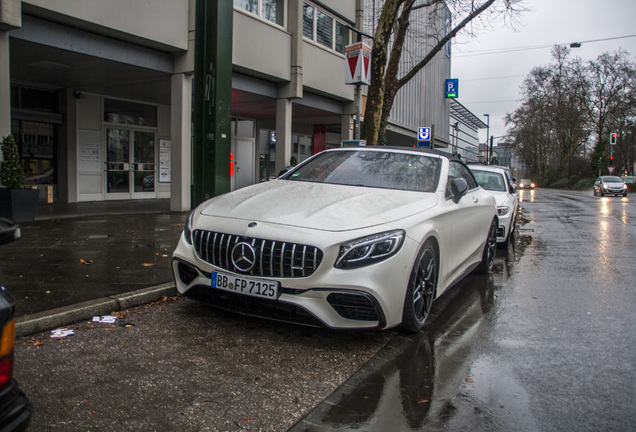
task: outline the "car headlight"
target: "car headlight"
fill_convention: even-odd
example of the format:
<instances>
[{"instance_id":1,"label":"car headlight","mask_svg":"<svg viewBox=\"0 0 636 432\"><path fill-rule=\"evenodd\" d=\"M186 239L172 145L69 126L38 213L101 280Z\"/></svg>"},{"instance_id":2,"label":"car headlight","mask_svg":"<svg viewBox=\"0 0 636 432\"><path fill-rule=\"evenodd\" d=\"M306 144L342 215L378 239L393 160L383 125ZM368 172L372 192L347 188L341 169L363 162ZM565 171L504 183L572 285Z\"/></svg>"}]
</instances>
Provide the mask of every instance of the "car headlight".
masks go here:
<instances>
[{"instance_id":1,"label":"car headlight","mask_svg":"<svg viewBox=\"0 0 636 432\"><path fill-rule=\"evenodd\" d=\"M393 230L357 239L341 245L339 255L335 264L335 268L348 269L357 268L373 264L384 260L397 253L402 246L405 234L404 230Z\"/></svg>"},{"instance_id":2,"label":"car headlight","mask_svg":"<svg viewBox=\"0 0 636 432\"><path fill-rule=\"evenodd\" d=\"M503 216L507 215L510 211L510 207L506 206L499 206L498 205L497 210L499 216Z\"/></svg>"},{"instance_id":3,"label":"car headlight","mask_svg":"<svg viewBox=\"0 0 636 432\"><path fill-rule=\"evenodd\" d=\"M183 233L185 239L188 244L192 244L192 225L193 221L194 211L192 211L188 216L184 224L184 229Z\"/></svg>"}]
</instances>

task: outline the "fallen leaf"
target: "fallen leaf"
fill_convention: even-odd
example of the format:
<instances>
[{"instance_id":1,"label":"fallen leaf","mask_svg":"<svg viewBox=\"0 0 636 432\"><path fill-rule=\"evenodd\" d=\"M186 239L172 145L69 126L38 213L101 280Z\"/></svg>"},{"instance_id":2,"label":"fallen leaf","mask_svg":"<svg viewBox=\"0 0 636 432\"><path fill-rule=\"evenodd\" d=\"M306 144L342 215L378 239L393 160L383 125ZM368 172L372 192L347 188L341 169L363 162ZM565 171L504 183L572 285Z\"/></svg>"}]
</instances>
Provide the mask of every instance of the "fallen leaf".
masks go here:
<instances>
[{"instance_id":1,"label":"fallen leaf","mask_svg":"<svg viewBox=\"0 0 636 432\"><path fill-rule=\"evenodd\" d=\"M256 416L250 416L240 419L239 421L243 423L249 423L253 421L257 421L261 419L260 418Z\"/></svg>"},{"instance_id":2,"label":"fallen leaf","mask_svg":"<svg viewBox=\"0 0 636 432\"><path fill-rule=\"evenodd\" d=\"M143 263L142 266L145 267L150 267L155 265L152 263Z\"/></svg>"},{"instance_id":3,"label":"fallen leaf","mask_svg":"<svg viewBox=\"0 0 636 432\"><path fill-rule=\"evenodd\" d=\"M422 397L424 398L420 398L417 400L417 404L421 404L428 403L430 402L430 398L426 397Z\"/></svg>"},{"instance_id":4,"label":"fallen leaf","mask_svg":"<svg viewBox=\"0 0 636 432\"><path fill-rule=\"evenodd\" d=\"M472 383L475 381L471 378L466 378L465 382L466 381L468 383Z\"/></svg>"},{"instance_id":5,"label":"fallen leaf","mask_svg":"<svg viewBox=\"0 0 636 432\"><path fill-rule=\"evenodd\" d=\"M36 340L33 344L33 346L42 346L43 344L43 342L39 340Z\"/></svg>"},{"instance_id":6,"label":"fallen leaf","mask_svg":"<svg viewBox=\"0 0 636 432\"><path fill-rule=\"evenodd\" d=\"M80 263L82 264L89 265L93 263L93 260L88 260L80 259Z\"/></svg>"}]
</instances>

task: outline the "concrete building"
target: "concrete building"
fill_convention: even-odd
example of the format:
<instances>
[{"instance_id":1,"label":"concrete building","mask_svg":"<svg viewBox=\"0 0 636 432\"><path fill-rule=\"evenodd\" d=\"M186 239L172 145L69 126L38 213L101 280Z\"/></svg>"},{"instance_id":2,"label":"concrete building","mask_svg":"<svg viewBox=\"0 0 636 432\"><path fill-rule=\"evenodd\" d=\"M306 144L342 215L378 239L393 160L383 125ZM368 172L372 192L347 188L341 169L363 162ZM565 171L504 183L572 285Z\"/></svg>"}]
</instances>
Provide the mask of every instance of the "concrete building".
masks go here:
<instances>
[{"instance_id":1,"label":"concrete building","mask_svg":"<svg viewBox=\"0 0 636 432\"><path fill-rule=\"evenodd\" d=\"M151 0L140 2L125 0L0 0L0 134L15 134L31 183L53 190L53 199L66 202L147 198L170 198L173 211L190 208L191 113L194 60L194 20L195 0ZM235 159L234 189L269 178L277 173L276 152L284 152L300 161L317 151L351 138L354 88L344 84L345 59L343 47L353 41L352 30L363 9L363 1L235 0L233 9L232 72L232 148Z\"/></svg>"},{"instance_id":2,"label":"concrete building","mask_svg":"<svg viewBox=\"0 0 636 432\"><path fill-rule=\"evenodd\" d=\"M433 144L436 149L446 149L450 145L449 134L450 119L449 114L451 99L445 99L445 79L450 78L451 62L451 54L450 44L436 54L424 69L398 91L390 116L387 131L387 139L391 145L417 146L417 133L419 127L431 127L433 136ZM399 75L403 74L426 55L436 43L438 39L444 36L450 29L451 18L449 10L442 3L434 6L412 11L409 29L403 51ZM365 0L364 30L366 34L374 35L384 0Z\"/></svg>"},{"instance_id":3,"label":"concrete building","mask_svg":"<svg viewBox=\"0 0 636 432\"><path fill-rule=\"evenodd\" d=\"M196 0L0 0L0 137L13 133L26 164L28 183L41 189L41 199L68 202L169 198L174 212L191 208L192 116ZM293 158L299 162L317 152L353 138L355 106L353 86L345 84L345 46L356 41L355 29L362 28L366 0L234 0L232 12L232 45L231 145L234 167L230 188L234 189L271 178ZM449 147L450 101L443 98L443 81L450 73L450 49L440 52L430 66L399 93L392 115L389 138L394 145L414 145L419 126L434 126L436 147ZM450 18L442 12L432 21L422 9L420 25ZM414 42L409 49L427 49Z\"/></svg>"}]
</instances>

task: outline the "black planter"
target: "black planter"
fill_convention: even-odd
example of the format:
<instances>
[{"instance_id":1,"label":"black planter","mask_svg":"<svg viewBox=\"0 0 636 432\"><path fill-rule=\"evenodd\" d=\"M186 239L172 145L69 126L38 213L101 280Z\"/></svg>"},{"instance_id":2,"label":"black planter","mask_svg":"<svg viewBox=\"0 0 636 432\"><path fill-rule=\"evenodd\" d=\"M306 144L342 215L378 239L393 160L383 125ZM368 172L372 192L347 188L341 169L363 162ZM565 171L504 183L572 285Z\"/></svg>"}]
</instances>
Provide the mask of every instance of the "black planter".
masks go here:
<instances>
[{"instance_id":1,"label":"black planter","mask_svg":"<svg viewBox=\"0 0 636 432\"><path fill-rule=\"evenodd\" d=\"M33 222L39 198L39 190L35 189L14 189L0 188L0 216L18 223Z\"/></svg>"}]
</instances>

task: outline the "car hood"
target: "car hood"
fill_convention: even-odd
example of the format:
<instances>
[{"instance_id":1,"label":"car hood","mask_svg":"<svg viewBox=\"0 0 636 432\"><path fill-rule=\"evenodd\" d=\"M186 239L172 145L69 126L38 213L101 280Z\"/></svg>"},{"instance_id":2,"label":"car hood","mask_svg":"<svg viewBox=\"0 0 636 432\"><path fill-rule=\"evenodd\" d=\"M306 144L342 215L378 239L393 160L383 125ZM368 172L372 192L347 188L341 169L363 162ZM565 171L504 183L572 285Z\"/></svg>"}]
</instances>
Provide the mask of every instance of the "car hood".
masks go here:
<instances>
[{"instance_id":1,"label":"car hood","mask_svg":"<svg viewBox=\"0 0 636 432\"><path fill-rule=\"evenodd\" d=\"M330 231L343 231L364 228L393 222L427 210L435 206L437 202L437 196L433 193L416 192L304 182L285 180L275 180L246 187L211 199L201 205L201 215L253 221Z\"/></svg>"}]
</instances>

